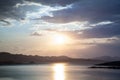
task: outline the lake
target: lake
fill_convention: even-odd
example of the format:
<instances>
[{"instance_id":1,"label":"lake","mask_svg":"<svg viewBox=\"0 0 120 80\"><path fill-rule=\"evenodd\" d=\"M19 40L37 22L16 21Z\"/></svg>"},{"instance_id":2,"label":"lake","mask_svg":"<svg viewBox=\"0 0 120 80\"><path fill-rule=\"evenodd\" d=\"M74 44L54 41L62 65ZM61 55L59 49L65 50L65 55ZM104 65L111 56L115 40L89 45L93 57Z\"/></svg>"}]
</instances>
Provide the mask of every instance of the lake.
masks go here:
<instances>
[{"instance_id":1,"label":"lake","mask_svg":"<svg viewBox=\"0 0 120 80\"><path fill-rule=\"evenodd\" d=\"M57 63L55 64L49 64L33 65L24 65L8 66L0 66L0 80L120 80L120 70L108 69L91 69L87 67L89 66L73 65L72 64L70 65L61 63Z\"/></svg>"}]
</instances>

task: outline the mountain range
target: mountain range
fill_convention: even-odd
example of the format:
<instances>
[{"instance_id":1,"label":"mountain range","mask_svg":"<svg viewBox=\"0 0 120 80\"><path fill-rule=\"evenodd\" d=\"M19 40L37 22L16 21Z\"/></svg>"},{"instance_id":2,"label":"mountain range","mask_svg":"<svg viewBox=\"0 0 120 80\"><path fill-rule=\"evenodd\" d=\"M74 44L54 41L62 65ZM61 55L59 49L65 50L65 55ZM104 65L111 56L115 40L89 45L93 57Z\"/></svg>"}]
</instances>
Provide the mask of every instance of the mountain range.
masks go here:
<instances>
[{"instance_id":1,"label":"mountain range","mask_svg":"<svg viewBox=\"0 0 120 80\"><path fill-rule=\"evenodd\" d=\"M104 62L106 61L95 59L91 59L77 58L72 58L65 56L42 56L34 55L36 56L30 55L16 54L14 54L6 52L0 52L0 65L13 65L28 64L39 64L54 63L62 63L60 62L64 63L62 62L73 64L95 64Z\"/></svg>"},{"instance_id":2,"label":"mountain range","mask_svg":"<svg viewBox=\"0 0 120 80\"><path fill-rule=\"evenodd\" d=\"M97 59L107 61L120 61L120 57L114 56L99 56L101 57L96 57L92 59Z\"/></svg>"}]
</instances>

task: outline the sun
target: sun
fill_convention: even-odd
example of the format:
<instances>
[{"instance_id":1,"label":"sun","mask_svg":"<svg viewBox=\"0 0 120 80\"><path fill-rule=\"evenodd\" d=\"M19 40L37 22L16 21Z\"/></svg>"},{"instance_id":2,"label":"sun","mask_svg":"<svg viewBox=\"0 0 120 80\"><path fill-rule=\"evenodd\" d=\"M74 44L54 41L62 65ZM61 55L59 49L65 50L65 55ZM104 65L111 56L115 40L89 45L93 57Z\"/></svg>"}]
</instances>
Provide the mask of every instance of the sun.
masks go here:
<instances>
[{"instance_id":1,"label":"sun","mask_svg":"<svg viewBox=\"0 0 120 80\"><path fill-rule=\"evenodd\" d=\"M64 44L65 42L65 37L62 35L56 35L54 41L56 42L54 43L60 44Z\"/></svg>"},{"instance_id":2,"label":"sun","mask_svg":"<svg viewBox=\"0 0 120 80\"><path fill-rule=\"evenodd\" d=\"M60 45L65 44L68 42L68 37L66 35L60 34L55 34L53 37L53 43L56 44Z\"/></svg>"}]
</instances>

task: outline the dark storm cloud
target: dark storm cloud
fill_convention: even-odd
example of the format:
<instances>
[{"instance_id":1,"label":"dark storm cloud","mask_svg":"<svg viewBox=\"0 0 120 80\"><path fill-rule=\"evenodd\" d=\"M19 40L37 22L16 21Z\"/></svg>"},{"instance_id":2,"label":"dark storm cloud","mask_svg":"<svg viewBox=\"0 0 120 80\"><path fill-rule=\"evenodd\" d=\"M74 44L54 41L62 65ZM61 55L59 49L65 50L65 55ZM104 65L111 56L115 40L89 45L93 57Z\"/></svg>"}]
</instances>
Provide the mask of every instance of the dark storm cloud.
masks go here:
<instances>
[{"instance_id":1,"label":"dark storm cloud","mask_svg":"<svg viewBox=\"0 0 120 80\"><path fill-rule=\"evenodd\" d=\"M77 1L79 0L49 0L51 1L47 0L0 0L0 21L1 21L7 24L8 23L10 23L4 19L8 19L7 18L18 20L24 19L27 11L32 12L37 10L38 8L39 7L34 5L28 6L24 6L24 9L23 7L21 8L16 8L15 5L19 3L20 4L24 4L25 1L27 1L40 4L51 5L51 6L54 5L52 6L59 5L67 5Z\"/></svg>"},{"instance_id":2,"label":"dark storm cloud","mask_svg":"<svg viewBox=\"0 0 120 80\"><path fill-rule=\"evenodd\" d=\"M3 26L5 23L5 26L12 24L10 21L11 20L19 20L17 21L22 20L23 20L25 16L27 9L26 11L22 9L15 8L15 5L18 3L23 3L23 0L0 0L0 22L2 22ZM24 9L25 9L25 8L24 7ZM8 21L8 19L9 19L9 20Z\"/></svg>"},{"instance_id":3,"label":"dark storm cloud","mask_svg":"<svg viewBox=\"0 0 120 80\"><path fill-rule=\"evenodd\" d=\"M15 4L16 4L21 2L21 0L0 0L0 19L3 20L1 19L11 18L15 19L19 17L19 15L17 15L17 11L16 13L14 8Z\"/></svg>"},{"instance_id":4,"label":"dark storm cloud","mask_svg":"<svg viewBox=\"0 0 120 80\"><path fill-rule=\"evenodd\" d=\"M54 13L54 17L44 17L43 19L47 20L51 22L64 22L75 21L79 21L83 20L84 21L86 20L92 22L97 22L107 20L119 20L120 16L120 1L118 0L49 0L51 1L47 0L0 0L0 19L2 20L7 18L18 19L16 20L23 19L25 16L26 11L34 11L35 7L37 9L35 6L29 7L31 6L27 7L27 5L24 9L24 10L20 8L21 9L16 9L14 6L18 3L23 3L23 1L27 1L41 3L47 5L64 5L73 4L72 8L64 10L59 11L55 11Z\"/></svg>"},{"instance_id":5,"label":"dark storm cloud","mask_svg":"<svg viewBox=\"0 0 120 80\"><path fill-rule=\"evenodd\" d=\"M44 17L43 19L48 21L51 22L63 22L78 21L85 21L94 22L98 22L108 20L115 21L120 19L120 0L80 0L77 2L73 3L73 7L72 5L73 8L72 8L65 10L54 12L54 17Z\"/></svg>"}]
</instances>

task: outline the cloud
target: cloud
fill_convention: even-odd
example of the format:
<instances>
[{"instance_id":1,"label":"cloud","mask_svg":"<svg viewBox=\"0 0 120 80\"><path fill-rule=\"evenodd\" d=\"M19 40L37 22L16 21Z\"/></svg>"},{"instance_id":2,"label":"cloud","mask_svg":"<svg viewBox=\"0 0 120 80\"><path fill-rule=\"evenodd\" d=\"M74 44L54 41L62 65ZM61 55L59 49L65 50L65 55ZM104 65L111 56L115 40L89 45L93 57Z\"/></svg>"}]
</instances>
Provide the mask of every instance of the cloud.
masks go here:
<instances>
[{"instance_id":1,"label":"cloud","mask_svg":"<svg viewBox=\"0 0 120 80\"><path fill-rule=\"evenodd\" d=\"M119 56L120 50L119 51L120 47L120 44L99 44L95 46L90 46L86 48L82 49L72 49L66 53L70 54L69 55L71 54L75 56L76 57L90 57L88 58L93 57L106 55L113 56Z\"/></svg>"},{"instance_id":2,"label":"cloud","mask_svg":"<svg viewBox=\"0 0 120 80\"><path fill-rule=\"evenodd\" d=\"M3 22L3 25L9 25L12 24L8 21L4 20L0 20L0 22Z\"/></svg>"},{"instance_id":3,"label":"cloud","mask_svg":"<svg viewBox=\"0 0 120 80\"><path fill-rule=\"evenodd\" d=\"M37 3L29 1L23 1L23 3L18 3L13 7L20 8L18 7L30 6L43 6L39 3Z\"/></svg>"},{"instance_id":4,"label":"cloud","mask_svg":"<svg viewBox=\"0 0 120 80\"><path fill-rule=\"evenodd\" d=\"M50 17L48 16L43 18L43 20L46 20L50 22L65 22L80 21L88 21L92 23L95 23L105 21L114 21L119 20L120 17L116 15L120 15L120 1L118 0L98 0L100 1L96 0L80 0L77 2L73 3L73 5L71 9L64 10L60 11L54 12L54 17Z\"/></svg>"},{"instance_id":5,"label":"cloud","mask_svg":"<svg viewBox=\"0 0 120 80\"><path fill-rule=\"evenodd\" d=\"M45 29L51 29L53 31L57 31L57 32L65 34L71 36L72 38L81 39L97 38L104 38L119 37L120 35L120 26L119 22L115 23L112 22L110 23L109 24L104 22L105 23L99 22L102 23L102 24L97 23L97 26L91 27L87 27L86 28L86 24L83 24L85 25L80 27L80 25L76 26L76 29L75 26L76 25L78 24L72 24L70 23L62 25L54 24L53 23L53 27L56 26L58 26L58 28L53 28L49 26L50 27ZM88 26L91 26L91 24L88 25L87 23ZM75 28L70 27L72 26ZM82 23L81 24L82 26ZM67 28L69 29L66 29Z\"/></svg>"},{"instance_id":6,"label":"cloud","mask_svg":"<svg viewBox=\"0 0 120 80\"><path fill-rule=\"evenodd\" d=\"M89 29L83 30L81 36L85 38L107 38L111 37L118 36L120 35L120 24L118 23L113 23L115 24L102 25L98 25L100 26L94 27Z\"/></svg>"},{"instance_id":7,"label":"cloud","mask_svg":"<svg viewBox=\"0 0 120 80\"><path fill-rule=\"evenodd\" d=\"M41 3L45 5L62 5L63 6L71 4L80 0L49 0L51 1L47 0L27 0L25 1L30 1L38 3Z\"/></svg>"},{"instance_id":8,"label":"cloud","mask_svg":"<svg viewBox=\"0 0 120 80\"><path fill-rule=\"evenodd\" d=\"M28 22L28 24L23 25L22 30L23 31L27 33L29 29L32 33L29 35L34 36L45 36L50 34L51 35L55 33L56 32L67 35L74 39L76 43L73 44L68 44L68 48L71 45L71 47L75 49L69 49L68 53L71 53L79 56L82 55L86 56L105 55L110 55L108 54L115 55L119 55L120 50L120 44L119 40L120 36L120 0L0 0L0 26L2 25L7 26L12 24L15 23L15 26L20 26L20 23L24 23ZM15 29L16 31L16 28L15 28L8 30L9 31L4 34L8 34ZM23 26L30 26L28 30L28 27L23 28L25 27ZM11 36L6 35L7 39ZM24 34L20 34L21 37ZM86 46L86 48L80 48L83 47ZM78 47L76 49L75 45L76 46ZM32 42L32 38L31 36L31 40Z\"/></svg>"},{"instance_id":9,"label":"cloud","mask_svg":"<svg viewBox=\"0 0 120 80\"><path fill-rule=\"evenodd\" d=\"M38 32L34 32L30 35L33 36L41 36L43 35Z\"/></svg>"},{"instance_id":10,"label":"cloud","mask_svg":"<svg viewBox=\"0 0 120 80\"><path fill-rule=\"evenodd\" d=\"M5 26L9 27L12 27L14 24L13 23L17 22L13 19L7 18L6 19L0 20L0 27L7 27Z\"/></svg>"},{"instance_id":11,"label":"cloud","mask_svg":"<svg viewBox=\"0 0 120 80\"><path fill-rule=\"evenodd\" d=\"M119 20L120 16L119 6L120 1L118 0L99 0L101 1L93 0L92 1L86 0L53 0L49 1L45 0L12 0L1 0L0 3L1 3L0 14L0 19L3 20L7 18L9 18L17 20L25 19L27 18L25 17L35 19L33 18L39 19L43 18L42 19L47 21L52 22L62 23L74 21L86 21L95 23L100 22L106 21L110 21L115 22L113 21ZM108 3L110 4L107 4Z\"/></svg>"},{"instance_id":12,"label":"cloud","mask_svg":"<svg viewBox=\"0 0 120 80\"><path fill-rule=\"evenodd\" d=\"M73 6L71 5L67 5L63 7L64 6L58 6L50 7L52 6L41 5L39 9L37 10L39 11L33 12L27 12L26 14L26 18L30 19L28 18L36 20L37 19L41 19L41 17L48 16L53 17L53 13L51 12L58 11L70 8Z\"/></svg>"},{"instance_id":13,"label":"cloud","mask_svg":"<svg viewBox=\"0 0 120 80\"><path fill-rule=\"evenodd\" d=\"M114 23L115 22L107 21L102 21L104 22L99 22L95 24L91 24L90 26L97 26L102 25L106 25Z\"/></svg>"},{"instance_id":14,"label":"cloud","mask_svg":"<svg viewBox=\"0 0 120 80\"><path fill-rule=\"evenodd\" d=\"M66 23L51 23L44 21L38 21L37 23L32 25L33 27L30 29L33 30L37 31L41 30L41 28L44 30L50 30L63 31L69 31L82 30L89 28L87 25L88 25L88 22L87 21L83 22L78 22L78 21Z\"/></svg>"},{"instance_id":15,"label":"cloud","mask_svg":"<svg viewBox=\"0 0 120 80\"><path fill-rule=\"evenodd\" d=\"M29 20L30 18L35 19L33 18L38 18L39 16L39 18L43 16L48 16L52 17L52 12L54 11L58 11L63 10L69 8L71 8L71 4L67 4L63 6L63 5L58 4L55 2L56 5L50 5L51 3L49 5L45 4L41 4L45 2L42 0L33 0L35 1L29 0L0 0L0 6L1 4L0 13L0 20L1 22L5 22L6 24L5 19L10 18L8 19L13 19L19 21L27 18ZM59 2L59 1L60 0L56 1ZM49 2L51 2L50 0ZM8 21L7 23L9 23ZM64 2L63 3L64 5Z\"/></svg>"},{"instance_id":16,"label":"cloud","mask_svg":"<svg viewBox=\"0 0 120 80\"><path fill-rule=\"evenodd\" d=\"M120 43L116 42L116 43L106 44L104 43L104 44L99 44L96 46L92 48L91 48L91 50L93 52L93 54L98 55L98 56L101 54L101 57L103 55L119 56L119 53L120 53L119 47L120 48ZM95 52L97 52L95 53ZM96 54L96 53L98 53Z\"/></svg>"},{"instance_id":17,"label":"cloud","mask_svg":"<svg viewBox=\"0 0 120 80\"><path fill-rule=\"evenodd\" d=\"M33 26L32 31L41 31L41 28L39 27L44 27L44 31L52 32L56 31L54 32L58 32L62 34L65 34L72 37L73 38L78 39L82 39L97 38L104 38L119 37L120 35L120 25L119 23L109 22L110 23L106 22L100 22L93 25L96 25L93 27L90 26L94 24L92 24L91 24L84 22L79 23L81 22L73 22L61 24L53 23L44 22L39 24L34 25L34 28ZM85 27L88 26L90 27Z\"/></svg>"},{"instance_id":18,"label":"cloud","mask_svg":"<svg viewBox=\"0 0 120 80\"><path fill-rule=\"evenodd\" d=\"M119 56L120 50L119 51L120 45L120 38L112 38L111 39L115 39L111 41L113 42L110 41L109 43L107 42L108 43L103 43L99 42L99 40L94 41L92 42L93 41L89 42L87 40L86 44L85 42L82 43L82 42L70 45L69 46L69 47L72 46L72 48L69 48L71 49L66 52L68 54L66 55L71 55L75 57L86 57L84 58L88 57L91 58L89 57L103 56L103 55L106 56L104 55L115 56ZM76 44L79 48L75 48ZM81 47L86 46L83 48ZM86 40L81 40L84 41L85 41ZM105 39L107 40L107 38ZM108 38L109 39L111 38Z\"/></svg>"},{"instance_id":19,"label":"cloud","mask_svg":"<svg viewBox=\"0 0 120 80\"><path fill-rule=\"evenodd\" d=\"M18 18L17 11L16 13L13 7L16 3L21 2L21 0L0 0L0 6L1 4L0 13L0 19L2 20L3 19L10 18L17 19Z\"/></svg>"}]
</instances>

